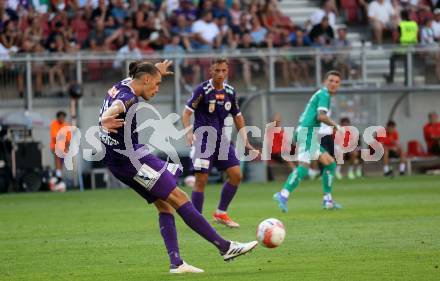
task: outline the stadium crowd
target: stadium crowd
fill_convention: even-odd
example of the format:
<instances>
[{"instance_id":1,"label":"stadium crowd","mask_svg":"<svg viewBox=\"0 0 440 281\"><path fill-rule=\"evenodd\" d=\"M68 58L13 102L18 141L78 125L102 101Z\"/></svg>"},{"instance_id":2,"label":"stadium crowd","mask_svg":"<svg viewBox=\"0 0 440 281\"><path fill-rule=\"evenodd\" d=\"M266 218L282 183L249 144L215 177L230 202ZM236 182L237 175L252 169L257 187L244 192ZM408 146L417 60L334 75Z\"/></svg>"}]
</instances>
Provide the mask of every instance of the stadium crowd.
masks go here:
<instances>
[{"instance_id":1,"label":"stadium crowd","mask_svg":"<svg viewBox=\"0 0 440 281\"><path fill-rule=\"evenodd\" d=\"M214 49L225 49L286 48L311 46L325 48L333 46L341 48L351 46L352 42L347 39L347 27L343 23L370 27L372 41L378 44L385 42L394 43L433 45L440 39L440 1L432 0L322 0L320 8L311 14L306 22L296 22L280 10L278 0L0 0L0 57L4 59L13 54L28 53L48 54L73 53L83 50L94 52L118 52L113 63L113 68L123 68L123 56L127 54L137 57L159 51L174 53L208 51ZM281 67L282 80L284 84L312 84L311 71L314 63L311 58L300 57L296 58L281 58L277 62ZM42 90L43 75L47 74L51 86L58 83L65 92L67 85L65 74L67 66L66 62L52 62L34 66L35 88L37 97ZM355 65L351 65L346 56L322 56L323 70L334 69L340 70L345 78L360 76ZM248 88L253 88L251 81L251 72L267 68L260 66L264 59L255 61L243 59L240 63L242 67L243 78ZM189 73L193 73L196 81L200 71L191 61L183 60L177 63L189 68ZM18 88L21 95L24 91L23 74L18 74ZM440 55L435 59L437 76L440 80ZM92 76L94 68L102 70L103 66L88 65ZM394 66L385 80L392 83ZM396 55L392 57L391 67L400 57ZM409 16L402 19L402 10Z\"/></svg>"}]
</instances>

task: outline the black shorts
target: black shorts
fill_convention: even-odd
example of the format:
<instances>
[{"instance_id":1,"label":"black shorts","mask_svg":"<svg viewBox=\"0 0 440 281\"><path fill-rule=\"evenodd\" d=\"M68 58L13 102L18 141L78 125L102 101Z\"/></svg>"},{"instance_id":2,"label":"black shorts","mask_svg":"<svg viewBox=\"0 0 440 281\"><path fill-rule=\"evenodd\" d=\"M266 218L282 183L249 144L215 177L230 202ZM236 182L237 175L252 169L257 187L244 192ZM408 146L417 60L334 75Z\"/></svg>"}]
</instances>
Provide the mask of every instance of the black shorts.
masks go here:
<instances>
[{"instance_id":1,"label":"black shorts","mask_svg":"<svg viewBox=\"0 0 440 281\"><path fill-rule=\"evenodd\" d=\"M321 146L333 157L335 157L334 152L334 139L333 135L326 135L321 138Z\"/></svg>"},{"instance_id":2,"label":"black shorts","mask_svg":"<svg viewBox=\"0 0 440 281\"><path fill-rule=\"evenodd\" d=\"M395 150L390 149L389 152L389 158L400 158L400 154Z\"/></svg>"}]
</instances>

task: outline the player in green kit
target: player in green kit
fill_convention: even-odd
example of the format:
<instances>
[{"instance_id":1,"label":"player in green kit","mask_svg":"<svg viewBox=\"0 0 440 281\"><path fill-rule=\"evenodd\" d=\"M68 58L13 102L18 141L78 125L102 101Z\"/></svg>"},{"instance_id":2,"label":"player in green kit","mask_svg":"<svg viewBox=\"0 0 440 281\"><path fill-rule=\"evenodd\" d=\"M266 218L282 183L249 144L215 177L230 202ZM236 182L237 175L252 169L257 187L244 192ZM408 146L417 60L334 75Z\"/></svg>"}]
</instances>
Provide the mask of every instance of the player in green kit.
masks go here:
<instances>
[{"instance_id":1,"label":"player in green kit","mask_svg":"<svg viewBox=\"0 0 440 281\"><path fill-rule=\"evenodd\" d=\"M318 137L318 132L321 122L334 127L339 132L344 133L344 128L339 125L326 114L329 111L331 98L339 88L341 80L341 74L336 71L329 71L324 78L324 86L315 93L310 99L304 111L300 117L298 126L295 132L294 139L296 140L298 156L298 167L289 176L284 185L281 191L274 194L273 199L277 201L280 208L283 212L288 212L287 204L289 196L295 189L303 178L307 175L311 160L318 160L324 167L322 177L323 195L323 209L338 209L342 207L333 201L331 195L332 189L332 185L336 167L335 159L320 145L320 140Z\"/></svg>"}]
</instances>

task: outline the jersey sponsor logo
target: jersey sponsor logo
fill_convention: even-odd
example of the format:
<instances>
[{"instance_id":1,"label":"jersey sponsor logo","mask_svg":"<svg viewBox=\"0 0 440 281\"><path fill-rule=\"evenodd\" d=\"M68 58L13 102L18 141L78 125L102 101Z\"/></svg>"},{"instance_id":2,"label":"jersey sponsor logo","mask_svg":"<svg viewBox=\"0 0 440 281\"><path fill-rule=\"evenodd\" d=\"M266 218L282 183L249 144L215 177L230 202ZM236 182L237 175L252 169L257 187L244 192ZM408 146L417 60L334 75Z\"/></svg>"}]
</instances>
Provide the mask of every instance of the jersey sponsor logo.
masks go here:
<instances>
[{"instance_id":1,"label":"jersey sponsor logo","mask_svg":"<svg viewBox=\"0 0 440 281\"><path fill-rule=\"evenodd\" d=\"M134 97L124 102L125 107L127 111L136 101L136 97Z\"/></svg>"},{"instance_id":2,"label":"jersey sponsor logo","mask_svg":"<svg viewBox=\"0 0 440 281\"><path fill-rule=\"evenodd\" d=\"M215 97L217 100L224 100L225 96L224 94L216 94Z\"/></svg>"},{"instance_id":3,"label":"jersey sponsor logo","mask_svg":"<svg viewBox=\"0 0 440 281\"><path fill-rule=\"evenodd\" d=\"M106 144L107 145L112 146L119 145L119 142L113 138L108 135L108 134L101 132L99 132L99 137L102 143Z\"/></svg>"},{"instance_id":4,"label":"jersey sponsor logo","mask_svg":"<svg viewBox=\"0 0 440 281\"><path fill-rule=\"evenodd\" d=\"M174 163L168 163L167 168L168 171L174 175L175 175L178 169L179 169L179 165Z\"/></svg>"},{"instance_id":5,"label":"jersey sponsor logo","mask_svg":"<svg viewBox=\"0 0 440 281\"><path fill-rule=\"evenodd\" d=\"M155 170L151 167L146 164L143 164L136 175L133 179L148 190L149 191L151 190L159 178L160 177L160 173Z\"/></svg>"},{"instance_id":6,"label":"jersey sponsor logo","mask_svg":"<svg viewBox=\"0 0 440 281\"><path fill-rule=\"evenodd\" d=\"M209 169L210 164L210 160L197 158L195 159L194 160L194 164L193 162L194 167L196 170L205 169Z\"/></svg>"},{"instance_id":7,"label":"jersey sponsor logo","mask_svg":"<svg viewBox=\"0 0 440 281\"><path fill-rule=\"evenodd\" d=\"M211 100L209 101L209 105L208 109L209 113L213 113L215 110L216 104L216 100Z\"/></svg>"},{"instance_id":8,"label":"jersey sponsor logo","mask_svg":"<svg viewBox=\"0 0 440 281\"><path fill-rule=\"evenodd\" d=\"M108 90L108 95L113 98L115 98L119 92L119 91L116 87L112 87L112 88Z\"/></svg>"},{"instance_id":9,"label":"jersey sponsor logo","mask_svg":"<svg viewBox=\"0 0 440 281\"><path fill-rule=\"evenodd\" d=\"M230 110L232 105L231 106L231 102L227 101L229 102L224 103L226 104L224 105L226 110L229 111Z\"/></svg>"},{"instance_id":10,"label":"jersey sponsor logo","mask_svg":"<svg viewBox=\"0 0 440 281\"><path fill-rule=\"evenodd\" d=\"M203 97L201 94L200 96L198 96L196 100L192 102L191 106L192 106L193 109L197 109L198 106L200 102Z\"/></svg>"}]
</instances>

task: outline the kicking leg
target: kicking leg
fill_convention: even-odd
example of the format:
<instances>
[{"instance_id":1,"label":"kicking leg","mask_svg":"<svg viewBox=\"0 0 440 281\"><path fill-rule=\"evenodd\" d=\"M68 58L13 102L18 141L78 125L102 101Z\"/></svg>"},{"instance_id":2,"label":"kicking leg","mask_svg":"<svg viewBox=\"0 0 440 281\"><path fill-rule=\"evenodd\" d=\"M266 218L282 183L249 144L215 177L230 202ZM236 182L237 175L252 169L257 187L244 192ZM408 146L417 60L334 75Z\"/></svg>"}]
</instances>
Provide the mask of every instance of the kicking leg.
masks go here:
<instances>
[{"instance_id":1,"label":"kicking leg","mask_svg":"<svg viewBox=\"0 0 440 281\"><path fill-rule=\"evenodd\" d=\"M254 241L247 243L239 243L225 240L217 233L201 214L197 211L192 203L188 199L187 195L180 188L176 187L169 195L166 201L173 207L182 218L187 225L205 239L217 247L224 258L225 261L229 260L246 253L250 251L257 246L258 242Z\"/></svg>"}]
</instances>

